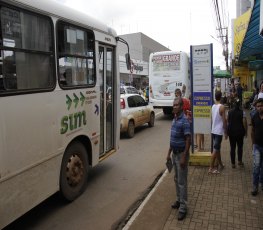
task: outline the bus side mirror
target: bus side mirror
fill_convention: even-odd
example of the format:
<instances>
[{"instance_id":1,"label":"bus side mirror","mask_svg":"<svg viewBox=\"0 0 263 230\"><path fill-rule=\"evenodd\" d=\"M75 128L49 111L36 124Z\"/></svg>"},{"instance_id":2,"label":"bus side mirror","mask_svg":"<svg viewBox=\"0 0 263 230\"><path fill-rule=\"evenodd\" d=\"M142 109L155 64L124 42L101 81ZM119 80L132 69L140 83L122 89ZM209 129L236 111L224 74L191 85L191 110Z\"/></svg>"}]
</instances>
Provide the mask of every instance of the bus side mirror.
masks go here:
<instances>
[{"instance_id":1,"label":"bus side mirror","mask_svg":"<svg viewBox=\"0 0 263 230\"><path fill-rule=\"evenodd\" d=\"M130 54L128 53L125 54L126 61L126 65L128 70L132 69L131 68L131 63Z\"/></svg>"},{"instance_id":2,"label":"bus side mirror","mask_svg":"<svg viewBox=\"0 0 263 230\"><path fill-rule=\"evenodd\" d=\"M131 62L129 50L129 44L124 39L120 37L116 37L116 41L122 42L122 43L126 44L128 49L128 53L125 54L126 64L128 70L132 69L131 68Z\"/></svg>"}]
</instances>

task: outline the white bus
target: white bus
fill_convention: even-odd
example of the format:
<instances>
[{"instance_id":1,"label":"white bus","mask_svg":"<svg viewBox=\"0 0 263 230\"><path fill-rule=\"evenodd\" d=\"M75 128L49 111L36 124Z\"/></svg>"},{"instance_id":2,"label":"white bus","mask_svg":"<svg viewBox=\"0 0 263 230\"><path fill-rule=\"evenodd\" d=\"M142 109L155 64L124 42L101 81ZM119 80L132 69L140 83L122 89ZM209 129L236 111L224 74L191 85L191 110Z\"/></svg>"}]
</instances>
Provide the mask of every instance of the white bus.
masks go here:
<instances>
[{"instance_id":1,"label":"white bus","mask_svg":"<svg viewBox=\"0 0 263 230\"><path fill-rule=\"evenodd\" d=\"M0 70L0 200L0 229L7 225L59 190L66 200L71 201L78 197L85 189L89 170L118 149L120 111L119 104L119 74L116 32L102 23L52 0L0 0L0 9L1 26L0 33ZM107 98L106 91L109 86L112 90L111 99Z\"/></svg>"},{"instance_id":2,"label":"white bus","mask_svg":"<svg viewBox=\"0 0 263 230\"><path fill-rule=\"evenodd\" d=\"M165 115L172 113L172 106L175 95L175 89L177 88L181 89L183 93L183 97L189 97L191 90L190 85L190 81L189 56L184 52L168 51L159 52L151 53L149 59L149 102L156 108L162 108Z\"/></svg>"}]
</instances>

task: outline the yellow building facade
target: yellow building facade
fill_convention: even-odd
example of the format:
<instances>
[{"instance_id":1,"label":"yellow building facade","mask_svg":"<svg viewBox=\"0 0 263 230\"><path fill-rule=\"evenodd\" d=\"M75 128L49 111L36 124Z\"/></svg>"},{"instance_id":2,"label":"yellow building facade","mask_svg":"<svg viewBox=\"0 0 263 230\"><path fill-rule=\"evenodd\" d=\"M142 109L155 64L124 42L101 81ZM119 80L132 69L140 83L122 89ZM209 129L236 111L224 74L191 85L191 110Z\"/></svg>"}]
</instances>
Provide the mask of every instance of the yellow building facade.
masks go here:
<instances>
[{"instance_id":1,"label":"yellow building facade","mask_svg":"<svg viewBox=\"0 0 263 230\"><path fill-rule=\"evenodd\" d=\"M235 78L239 78L241 85L247 85L248 89L248 90L252 90L253 86L253 82L255 78L255 74L253 71L249 71L248 66L248 62L239 62L237 61L239 56L243 41L246 34L246 33L250 19L252 10L250 8L248 11L239 17L234 20L233 31L234 29L233 55L234 53L233 72L233 77Z\"/></svg>"}]
</instances>

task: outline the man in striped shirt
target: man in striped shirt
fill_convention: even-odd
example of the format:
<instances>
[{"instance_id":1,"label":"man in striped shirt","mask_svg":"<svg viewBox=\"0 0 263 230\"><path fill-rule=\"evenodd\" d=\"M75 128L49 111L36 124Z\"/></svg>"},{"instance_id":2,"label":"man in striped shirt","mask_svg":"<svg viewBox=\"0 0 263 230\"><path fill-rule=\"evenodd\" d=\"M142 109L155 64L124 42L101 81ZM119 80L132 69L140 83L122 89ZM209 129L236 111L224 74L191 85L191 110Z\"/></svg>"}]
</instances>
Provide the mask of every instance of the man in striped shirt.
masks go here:
<instances>
[{"instance_id":1,"label":"man in striped shirt","mask_svg":"<svg viewBox=\"0 0 263 230\"><path fill-rule=\"evenodd\" d=\"M189 150L191 143L191 134L190 125L189 121L183 111L183 101L181 97L179 97L174 99L173 106L174 118L172 123L170 141L170 145L167 156L167 160L171 158L171 153L173 152L172 156L175 172L174 180L176 187L176 202L171 207L175 209L179 209L178 220L182 220L185 218L187 211L187 182L188 168L189 154Z\"/></svg>"}]
</instances>

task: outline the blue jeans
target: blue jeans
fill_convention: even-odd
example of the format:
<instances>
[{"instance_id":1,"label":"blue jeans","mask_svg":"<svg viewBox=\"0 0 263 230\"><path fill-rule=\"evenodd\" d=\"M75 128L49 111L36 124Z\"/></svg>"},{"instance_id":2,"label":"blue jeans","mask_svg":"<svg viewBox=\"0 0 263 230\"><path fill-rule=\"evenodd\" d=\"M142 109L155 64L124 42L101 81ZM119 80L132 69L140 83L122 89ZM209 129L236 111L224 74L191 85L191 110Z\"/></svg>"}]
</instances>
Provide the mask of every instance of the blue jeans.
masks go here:
<instances>
[{"instance_id":1,"label":"blue jeans","mask_svg":"<svg viewBox=\"0 0 263 230\"><path fill-rule=\"evenodd\" d=\"M183 212L183 213L187 212L187 181L188 169L189 153L186 160L187 162L186 166L183 170L180 166L180 160L182 156L183 152L180 153L172 154L172 155L174 166L175 171L174 180L176 188L176 193L177 201L181 202L180 203L179 212Z\"/></svg>"},{"instance_id":2,"label":"blue jeans","mask_svg":"<svg viewBox=\"0 0 263 230\"><path fill-rule=\"evenodd\" d=\"M257 189L260 182L263 187L263 147L262 147L258 145L254 144L253 147L253 186L256 190Z\"/></svg>"},{"instance_id":3,"label":"blue jeans","mask_svg":"<svg viewBox=\"0 0 263 230\"><path fill-rule=\"evenodd\" d=\"M220 152L222 139L223 137L222 135L212 134L213 142L213 148L214 152L218 152L216 153Z\"/></svg>"}]
</instances>

